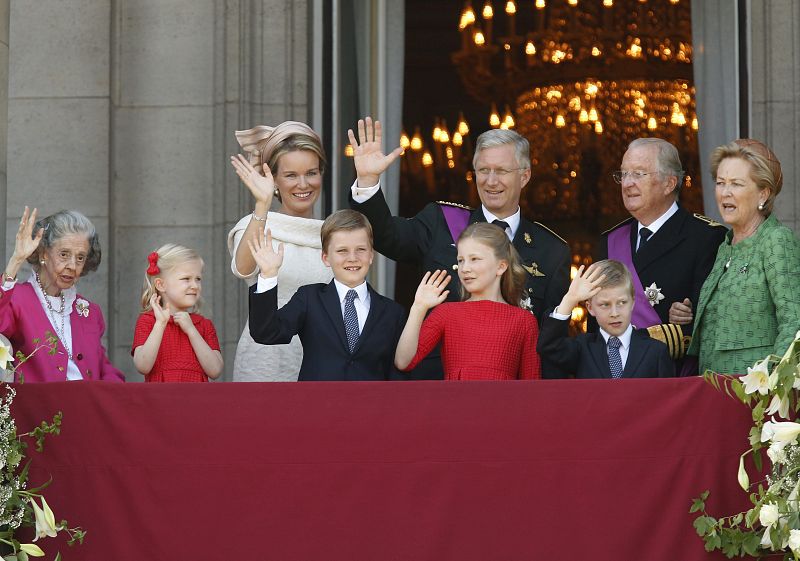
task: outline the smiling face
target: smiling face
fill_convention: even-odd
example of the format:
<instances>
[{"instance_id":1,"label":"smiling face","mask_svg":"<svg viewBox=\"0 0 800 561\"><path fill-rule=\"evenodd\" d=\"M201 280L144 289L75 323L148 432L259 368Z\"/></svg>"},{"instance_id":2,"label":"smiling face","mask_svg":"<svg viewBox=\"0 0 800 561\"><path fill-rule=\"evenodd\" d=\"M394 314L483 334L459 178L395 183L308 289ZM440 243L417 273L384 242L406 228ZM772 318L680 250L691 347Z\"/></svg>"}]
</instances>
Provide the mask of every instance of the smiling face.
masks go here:
<instances>
[{"instance_id":1,"label":"smiling face","mask_svg":"<svg viewBox=\"0 0 800 561\"><path fill-rule=\"evenodd\" d=\"M508 262L497 258L490 247L472 238L463 238L458 244L458 254L457 258L459 278L466 291L470 293L470 300L496 299L501 293L501 277L508 267Z\"/></svg>"},{"instance_id":2,"label":"smiling face","mask_svg":"<svg viewBox=\"0 0 800 561\"><path fill-rule=\"evenodd\" d=\"M162 307L169 304L171 314L178 311L189 311L196 306L201 295L201 289L203 262L198 260L191 260L173 267L154 280L154 285L160 296Z\"/></svg>"},{"instance_id":3,"label":"smiling face","mask_svg":"<svg viewBox=\"0 0 800 561\"><path fill-rule=\"evenodd\" d=\"M284 154L278 159L274 178L276 186L279 191L281 203L280 212L288 215L309 218L313 216L313 207L320 194L322 183L322 176L319 158L315 153L308 150L295 150Z\"/></svg>"},{"instance_id":4,"label":"smiling face","mask_svg":"<svg viewBox=\"0 0 800 561\"><path fill-rule=\"evenodd\" d=\"M530 181L531 173L529 168L521 169L516 157L515 149L513 143L481 149L475 160L476 179L478 194L483 205L493 214L501 219L512 215L517 212L522 188Z\"/></svg>"},{"instance_id":5,"label":"smiling face","mask_svg":"<svg viewBox=\"0 0 800 561\"><path fill-rule=\"evenodd\" d=\"M759 189L751 176L752 168L751 164L742 158L726 158L720 162L717 170L715 190L715 195L721 216L725 223L731 226L735 233L748 231L759 224L763 218L758 206L769 198L770 192L769 188Z\"/></svg>"},{"instance_id":6,"label":"smiling face","mask_svg":"<svg viewBox=\"0 0 800 561\"><path fill-rule=\"evenodd\" d=\"M619 336L623 334L630 323L634 300L629 286L623 284L616 286L604 288L586 303L587 309L591 315L595 317L599 326L610 335Z\"/></svg>"},{"instance_id":7,"label":"smiling face","mask_svg":"<svg viewBox=\"0 0 800 561\"><path fill-rule=\"evenodd\" d=\"M667 211L675 200L674 190L677 184L677 177L659 174L658 161L658 146L651 145L631 148L624 154L620 170L624 173L628 172L623 179L621 185L621 192L624 205L630 214L645 226L650 224ZM647 174L637 179L631 172L637 172L641 174Z\"/></svg>"},{"instance_id":8,"label":"smiling face","mask_svg":"<svg viewBox=\"0 0 800 561\"><path fill-rule=\"evenodd\" d=\"M374 254L367 229L360 228L352 230L341 230L333 232L330 236L326 248L323 248L322 261L326 266L331 267L334 277L343 284L353 289L364 282L374 258Z\"/></svg>"},{"instance_id":9,"label":"smiling face","mask_svg":"<svg viewBox=\"0 0 800 561\"><path fill-rule=\"evenodd\" d=\"M89 239L83 234L67 234L58 240L50 247L43 252L42 257L44 263L39 270L41 283L47 293L54 296L60 294L62 290L72 287L76 283L82 272L90 249Z\"/></svg>"}]
</instances>

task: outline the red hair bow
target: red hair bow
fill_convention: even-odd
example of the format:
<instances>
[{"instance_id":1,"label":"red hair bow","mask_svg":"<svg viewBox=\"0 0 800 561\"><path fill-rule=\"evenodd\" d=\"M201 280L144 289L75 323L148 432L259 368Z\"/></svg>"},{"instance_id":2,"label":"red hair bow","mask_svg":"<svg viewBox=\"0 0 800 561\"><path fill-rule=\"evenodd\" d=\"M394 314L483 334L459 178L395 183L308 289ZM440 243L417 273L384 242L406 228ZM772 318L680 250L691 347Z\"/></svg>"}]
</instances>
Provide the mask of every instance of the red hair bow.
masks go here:
<instances>
[{"instance_id":1,"label":"red hair bow","mask_svg":"<svg viewBox=\"0 0 800 561\"><path fill-rule=\"evenodd\" d=\"M153 252L148 255L149 266L147 270L147 275L155 275L161 272L157 263L158 263L159 255L157 252Z\"/></svg>"}]
</instances>

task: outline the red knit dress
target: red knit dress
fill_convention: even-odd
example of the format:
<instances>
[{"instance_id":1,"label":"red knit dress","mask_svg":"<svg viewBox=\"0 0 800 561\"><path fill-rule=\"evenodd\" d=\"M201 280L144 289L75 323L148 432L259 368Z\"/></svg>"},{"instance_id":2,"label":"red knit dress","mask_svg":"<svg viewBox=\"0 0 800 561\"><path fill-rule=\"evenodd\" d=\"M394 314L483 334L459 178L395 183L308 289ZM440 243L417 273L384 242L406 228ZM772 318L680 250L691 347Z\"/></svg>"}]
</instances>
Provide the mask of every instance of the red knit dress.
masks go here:
<instances>
[{"instance_id":1,"label":"red knit dress","mask_svg":"<svg viewBox=\"0 0 800 561\"><path fill-rule=\"evenodd\" d=\"M541 378L539 357L536 351L538 335L538 324L533 314L521 308L504 303L485 301L448 302L438 305L423 322L416 354L405 370L410 370L432 350L440 341L445 380L490 380L537 379Z\"/></svg>"},{"instance_id":2,"label":"red knit dress","mask_svg":"<svg viewBox=\"0 0 800 561\"><path fill-rule=\"evenodd\" d=\"M149 374L145 376L145 382L208 382L208 378L199 362L188 337L183 331L179 325L175 324L174 318L170 317L165 329L155 362ZM215 329L212 322L201 315L192 313L190 316L195 327L212 350L220 351L220 347ZM131 353L139 346L143 345L149 336L155 324L155 318L152 311L141 313L137 321Z\"/></svg>"}]
</instances>

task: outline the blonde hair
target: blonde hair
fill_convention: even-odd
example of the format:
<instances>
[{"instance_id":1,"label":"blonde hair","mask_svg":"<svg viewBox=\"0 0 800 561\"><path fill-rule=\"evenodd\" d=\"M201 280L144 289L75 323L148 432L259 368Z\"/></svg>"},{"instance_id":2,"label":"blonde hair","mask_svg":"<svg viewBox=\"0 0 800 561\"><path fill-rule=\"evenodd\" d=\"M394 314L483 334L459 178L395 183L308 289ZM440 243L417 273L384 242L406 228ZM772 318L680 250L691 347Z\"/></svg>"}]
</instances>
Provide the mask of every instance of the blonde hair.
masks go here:
<instances>
[{"instance_id":1,"label":"blonde hair","mask_svg":"<svg viewBox=\"0 0 800 561\"><path fill-rule=\"evenodd\" d=\"M199 254L193 249L177 244L164 244L148 256L151 266L154 260L159 270L150 275L150 266L146 272L144 278L141 300L142 309L144 312L151 310L150 300L154 294L159 293L155 287L155 279L164 276L162 275L178 266L191 261L200 261L201 267L205 264ZM202 305L202 299L198 299L197 303L194 307L194 312L199 312Z\"/></svg>"},{"instance_id":2,"label":"blonde hair","mask_svg":"<svg viewBox=\"0 0 800 561\"><path fill-rule=\"evenodd\" d=\"M335 232L342 231L350 231L364 229L367 233L370 245L373 246L373 231L369 220L361 213L357 211L349 209L343 209L333 213L325 219L322 225L320 233L322 247L322 251L327 253L328 246L331 237Z\"/></svg>"},{"instance_id":3,"label":"blonde hair","mask_svg":"<svg viewBox=\"0 0 800 561\"><path fill-rule=\"evenodd\" d=\"M520 307L524 292L527 274L521 263L518 253L511 243L503 229L493 224L483 222L473 224L466 228L458 238L458 243L469 238L473 239L491 249L496 259L506 261L509 265L500 280L501 293L504 300L509 304ZM461 284L461 300L466 300L471 296Z\"/></svg>"},{"instance_id":4,"label":"blonde hair","mask_svg":"<svg viewBox=\"0 0 800 561\"><path fill-rule=\"evenodd\" d=\"M598 270L606 277L597 285L602 289L624 286L633 297L634 293L634 288L631 274L627 267L622 263L618 261L609 259L594 262L590 267L594 270Z\"/></svg>"},{"instance_id":5,"label":"blonde hair","mask_svg":"<svg viewBox=\"0 0 800 561\"><path fill-rule=\"evenodd\" d=\"M729 158L741 159L749 163L751 168L750 176L760 191L769 188L771 193L764 204L764 208L760 211L766 218L772 213L775 199L782 189L783 179L782 171L780 162L771 149L761 142L753 139L737 139L727 144L717 147L712 153L710 158L712 179L716 182L718 168L722 161Z\"/></svg>"}]
</instances>

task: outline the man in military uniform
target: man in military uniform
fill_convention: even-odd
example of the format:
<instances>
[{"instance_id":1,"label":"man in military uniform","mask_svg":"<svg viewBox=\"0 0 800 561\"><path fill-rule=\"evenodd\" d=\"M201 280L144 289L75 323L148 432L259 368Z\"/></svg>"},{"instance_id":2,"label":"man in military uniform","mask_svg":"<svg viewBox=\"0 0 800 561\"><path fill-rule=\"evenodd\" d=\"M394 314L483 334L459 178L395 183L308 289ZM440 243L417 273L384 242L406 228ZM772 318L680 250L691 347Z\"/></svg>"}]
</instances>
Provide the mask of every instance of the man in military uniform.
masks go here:
<instances>
[{"instance_id":1,"label":"man in military uniform","mask_svg":"<svg viewBox=\"0 0 800 561\"><path fill-rule=\"evenodd\" d=\"M366 215L373 226L375 250L394 260L418 263L425 272L443 269L451 273L448 300L460 300L455 241L466 226L475 222L493 222L503 229L512 241L528 273L525 304L537 318L557 305L567 290L569 282L570 251L566 242L546 227L521 216L519 201L522 190L531 179L529 142L514 131L500 129L487 131L478 137L473 161L478 192L482 205L474 210L449 203L430 203L413 218L393 217L380 188L379 177L401 153L400 147L385 156L382 151L380 123L367 118L358 122L358 142L351 129L348 133L353 148L357 179L352 188L350 206ZM441 379L442 373L438 352L414 371L414 377L421 379ZM554 370L544 362L542 368L544 378Z\"/></svg>"},{"instance_id":2,"label":"man in military uniform","mask_svg":"<svg viewBox=\"0 0 800 561\"><path fill-rule=\"evenodd\" d=\"M639 138L630 144L622 159L621 169L613 175L620 185L623 202L631 217L604 233L598 253L599 259L610 258L620 260L632 269L636 294L633 322L639 328L648 328L652 336L665 341L675 359L683 355L685 343L693 328L693 312L703 284L710 271L726 231L725 227L703 216L689 213L677 204L684 176L677 149L667 141L655 138ZM692 373L692 365L678 362L676 371L685 375Z\"/></svg>"}]
</instances>

